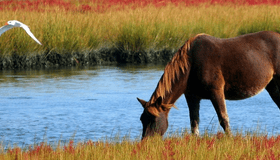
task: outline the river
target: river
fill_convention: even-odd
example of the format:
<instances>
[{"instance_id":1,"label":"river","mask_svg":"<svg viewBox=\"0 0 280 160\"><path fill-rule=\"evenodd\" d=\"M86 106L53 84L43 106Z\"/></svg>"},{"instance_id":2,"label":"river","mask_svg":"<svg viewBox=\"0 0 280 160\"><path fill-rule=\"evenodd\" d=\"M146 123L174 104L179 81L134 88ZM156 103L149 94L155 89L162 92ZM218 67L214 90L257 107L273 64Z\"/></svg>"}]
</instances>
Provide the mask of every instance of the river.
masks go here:
<instances>
[{"instance_id":1,"label":"river","mask_svg":"<svg viewBox=\"0 0 280 160\"><path fill-rule=\"evenodd\" d=\"M17 144L19 146L31 145L36 143L45 142L56 143L59 141L66 142L73 138L75 141L100 140L120 140L124 137L134 140L140 140L142 129L142 125L139 119L143 109L136 97L146 100L148 101L163 73L164 65L110 65L78 68L80 67L55 69L33 70L5 70L0 72L0 142L6 146ZM259 95L245 100L237 101L227 101L227 106L231 127L234 132L260 132L272 135L280 133L280 112L277 106L273 102L266 91L262 91ZM169 115L169 127L166 135L172 135L176 133L180 133L184 130L190 131L189 112L184 96L181 96L176 103L178 110L172 109ZM200 131L202 134L206 131L212 133L222 130L218 123L217 117L214 108L209 100L203 100L201 103L200 116Z\"/></svg>"}]
</instances>

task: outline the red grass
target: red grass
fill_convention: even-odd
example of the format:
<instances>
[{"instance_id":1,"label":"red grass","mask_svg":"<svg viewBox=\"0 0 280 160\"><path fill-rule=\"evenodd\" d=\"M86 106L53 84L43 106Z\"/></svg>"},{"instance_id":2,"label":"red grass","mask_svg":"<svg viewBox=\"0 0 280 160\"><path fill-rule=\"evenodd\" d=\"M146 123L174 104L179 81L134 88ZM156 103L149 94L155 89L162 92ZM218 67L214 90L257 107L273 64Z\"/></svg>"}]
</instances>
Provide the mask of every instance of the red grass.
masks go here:
<instances>
[{"instance_id":1,"label":"red grass","mask_svg":"<svg viewBox=\"0 0 280 160\"><path fill-rule=\"evenodd\" d=\"M91 11L96 12L105 12L110 9L113 8L118 10L123 9L127 7L134 9L149 6L147 5L152 5L159 8L166 6L169 4L184 6L196 5L205 4L213 5L217 4L221 5L225 5L229 4L234 5L280 5L280 0L83 0L78 2L80 3L75 4L76 1L70 0L66 1L62 0L37 0L39 1L29 0L22 1L16 0L10 0L6 1L0 1L0 10L6 9L9 10L20 10L35 11L39 12L46 11L45 6L53 7L57 7L66 11L72 11L87 12Z\"/></svg>"},{"instance_id":2,"label":"red grass","mask_svg":"<svg viewBox=\"0 0 280 160\"><path fill-rule=\"evenodd\" d=\"M73 140L70 141L68 146L64 146L64 149L66 153L75 154L75 149L73 144L74 144Z\"/></svg>"},{"instance_id":3,"label":"red grass","mask_svg":"<svg viewBox=\"0 0 280 160\"><path fill-rule=\"evenodd\" d=\"M120 144L116 150L116 145L108 142L102 143L89 141L75 145L73 141L71 141L67 144L65 146L52 148L48 143L42 143L38 146L30 147L26 150L17 147L10 149L5 153L0 153L0 158L15 159L69 159L91 159L96 156L102 158L106 154L107 159L118 159L127 154L130 154L130 158L133 159L152 159L158 158L171 160L180 158L187 159L192 157L194 158L199 157L204 159L216 157L216 159L250 159L273 160L280 159L280 155L278 150L280 143L280 136L274 136L270 137L266 136L259 136L245 137L238 135L231 138L222 133L217 133L215 136L195 137L187 134L183 139L173 138L168 138L161 143L157 143L162 139L156 139L148 141L143 141L129 144L127 143L121 145ZM154 150L150 150L150 147L155 147ZM120 152L129 152L125 153L120 154ZM219 153L223 152L223 154Z\"/></svg>"}]
</instances>

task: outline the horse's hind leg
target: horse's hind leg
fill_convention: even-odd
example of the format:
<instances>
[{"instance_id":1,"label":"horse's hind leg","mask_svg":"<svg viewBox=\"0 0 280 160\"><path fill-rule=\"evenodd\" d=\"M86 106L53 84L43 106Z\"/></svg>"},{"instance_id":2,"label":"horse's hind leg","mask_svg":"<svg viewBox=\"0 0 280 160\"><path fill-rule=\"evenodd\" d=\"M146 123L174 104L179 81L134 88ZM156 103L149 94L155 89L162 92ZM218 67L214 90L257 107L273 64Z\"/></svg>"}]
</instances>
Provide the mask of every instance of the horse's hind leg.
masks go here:
<instances>
[{"instance_id":1,"label":"horse's hind leg","mask_svg":"<svg viewBox=\"0 0 280 160\"><path fill-rule=\"evenodd\" d=\"M280 81L277 79L273 78L270 82L266 87L266 89L271 97L278 107L280 110L280 89L279 91L280 87L279 89L280 85Z\"/></svg>"},{"instance_id":2,"label":"horse's hind leg","mask_svg":"<svg viewBox=\"0 0 280 160\"><path fill-rule=\"evenodd\" d=\"M190 117L191 129L192 133L198 136L199 134L199 110L200 106L199 104L201 99L198 98L193 96L188 96L185 94L186 99L188 104Z\"/></svg>"}]
</instances>

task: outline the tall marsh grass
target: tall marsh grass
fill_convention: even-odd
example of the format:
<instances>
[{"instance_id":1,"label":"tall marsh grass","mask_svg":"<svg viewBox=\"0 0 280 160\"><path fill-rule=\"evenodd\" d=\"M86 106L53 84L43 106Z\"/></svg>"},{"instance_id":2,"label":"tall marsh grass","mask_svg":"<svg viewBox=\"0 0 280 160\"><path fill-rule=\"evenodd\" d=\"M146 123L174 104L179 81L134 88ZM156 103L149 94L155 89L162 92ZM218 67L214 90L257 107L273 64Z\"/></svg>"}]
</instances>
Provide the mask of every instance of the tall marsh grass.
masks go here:
<instances>
[{"instance_id":1,"label":"tall marsh grass","mask_svg":"<svg viewBox=\"0 0 280 160\"><path fill-rule=\"evenodd\" d=\"M6 151L2 149L0 155L0 159L10 160L11 159L42 159L46 160L51 159L92 159L99 160L124 159L128 160L133 159L144 159L161 160L170 159L203 160L209 160L216 159L223 160L242 159L259 160L257 159L266 160L275 160L280 158L280 136L273 136L269 137L265 135L254 135L256 134L247 135L237 134L230 137L220 132L216 134L204 134L203 136L199 137L188 134L170 136L163 139L159 137L153 137L140 142L138 141L132 141L128 139L125 139L119 142L107 141L101 141L95 142L91 141L74 143L73 141L69 141L66 145L59 142L55 146L47 143L43 143L25 148L16 147L10 148Z\"/></svg>"},{"instance_id":2,"label":"tall marsh grass","mask_svg":"<svg viewBox=\"0 0 280 160\"><path fill-rule=\"evenodd\" d=\"M60 54L87 53L93 51L97 51L103 48L114 49L128 54L142 52L169 50L176 50L190 37L203 32L217 37L224 38L234 37L243 34L265 30L270 30L279 32L280 22L280 16L279 12L280 8L278 1L268 1L240 0L236 1L232 0L225 1L213 1L207 0L194 2L192 1L141 1L85 1L74 1L70 0L66 1L53 0L27 1L14 1L8 3L0 2L0 13L1 17L0 22L3 26L6 21L15 19L21 21L29 26L34 35L42 42L43 46L36 44L25 32L18 28L15 28L3 34L0 38L0 55L7 56L15 54L20 55L47 54L52 51Z\"/></svg>"}]
</instances>

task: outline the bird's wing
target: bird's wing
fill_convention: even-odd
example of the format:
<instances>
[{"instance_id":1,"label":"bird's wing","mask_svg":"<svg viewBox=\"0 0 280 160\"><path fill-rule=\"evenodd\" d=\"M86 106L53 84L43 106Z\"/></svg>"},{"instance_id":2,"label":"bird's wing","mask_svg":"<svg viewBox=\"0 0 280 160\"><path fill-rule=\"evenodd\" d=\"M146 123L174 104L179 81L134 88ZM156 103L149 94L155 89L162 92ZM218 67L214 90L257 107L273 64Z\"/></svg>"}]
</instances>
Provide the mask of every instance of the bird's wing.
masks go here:
<instances>
[{"instance_id":1,"label":"bird's wing","mask_svg":"<svg viewBox=\"0 0 280 160\"><path fill-rule=\"evenodd\" d=\"M28 26L24 24L21 24L21 26L31 38L33 38L38 44L42 45L38 39L36 38L30 30Z\"/></svg>"},{"instance_id":2,"label":"bird's wing","mask_svg":"<svg viewBox=\"0 0 280 160\"><path fill-rule=\"evenodd\" d=\"M2 34L8 30L14 27L15 26L8 25L4 25L6 26L2 26L0 29L0 37L1 35Z\"/></svg>"}]
</instances>

